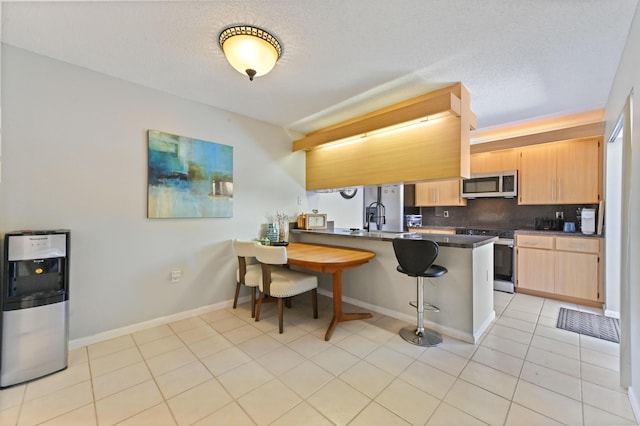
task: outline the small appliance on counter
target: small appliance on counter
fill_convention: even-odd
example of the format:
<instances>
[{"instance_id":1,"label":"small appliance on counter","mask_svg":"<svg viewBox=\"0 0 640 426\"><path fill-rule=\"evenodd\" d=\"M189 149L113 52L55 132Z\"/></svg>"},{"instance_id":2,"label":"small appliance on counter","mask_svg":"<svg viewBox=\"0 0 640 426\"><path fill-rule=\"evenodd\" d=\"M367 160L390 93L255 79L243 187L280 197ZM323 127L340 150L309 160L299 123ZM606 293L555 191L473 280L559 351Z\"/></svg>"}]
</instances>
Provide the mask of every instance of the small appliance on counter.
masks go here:
<instances>
[{"instance_id":1,"label":"small appliance on counter","mask_svg":"<svg viewBox=\"0 0 640 426\"><path fill-rule=\"evenodd\" d=\"M405 221L406 229L420 227L422 227L422 215L405 215Z\"/></svg>"},{"instance_id":2,"label":"small appliance on counter","mask_svg":"<svg viewBox=\"0 0 640 426\"><path fill-rule=\"evenodd\" d=\"M314 230L326 230L328 226L327 218L327 214L321 213L317 213L317 209L312 213L308 213L299 215L297 219L297 225L299 229Z\"/></svg>"},{"instance_id":3,"label":"small appliance on counter","mask_svg":"<svg viewBox=\"0 0 640 426\"><path fill-rule=\"evenodd\" d=\"M562 219L544 218L535 218L534 227L535 230L561 231L563 230L563 226L564 222Z\"/></svg>"},{"instance_id":4,"label":"small appliance on counter","mask_svg":"<svg viewBox=\"0 0 640 426\"><path fill-rule=\"evenodd\" d=\"M596 213L596 209L583 208L581 211L581 230L583 234L594 234L595 232Z\"/></svg>"}]
</instances>

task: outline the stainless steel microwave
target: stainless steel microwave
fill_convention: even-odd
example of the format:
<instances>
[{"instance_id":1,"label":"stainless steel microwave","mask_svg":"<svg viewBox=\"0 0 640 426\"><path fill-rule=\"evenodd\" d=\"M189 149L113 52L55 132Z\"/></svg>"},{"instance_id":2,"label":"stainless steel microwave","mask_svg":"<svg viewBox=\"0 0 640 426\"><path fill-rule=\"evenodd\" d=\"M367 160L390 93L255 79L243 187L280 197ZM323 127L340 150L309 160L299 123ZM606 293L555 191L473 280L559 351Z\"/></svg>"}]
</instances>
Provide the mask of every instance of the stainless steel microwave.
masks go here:
<instances>
[{"instance_id":1,"label":"stainless steel microwave","mask_svg":"<svg viewBox=\"0 0 640 426\"><path fill-rule=\"evenodd\" d=\"M501 197L508 198L512 198L517 196L517 170L510 170L500 172L488 173L472 174L470 179L463 179L461 182L461 193L463 198Z\"/></svg>"}]
</instances>

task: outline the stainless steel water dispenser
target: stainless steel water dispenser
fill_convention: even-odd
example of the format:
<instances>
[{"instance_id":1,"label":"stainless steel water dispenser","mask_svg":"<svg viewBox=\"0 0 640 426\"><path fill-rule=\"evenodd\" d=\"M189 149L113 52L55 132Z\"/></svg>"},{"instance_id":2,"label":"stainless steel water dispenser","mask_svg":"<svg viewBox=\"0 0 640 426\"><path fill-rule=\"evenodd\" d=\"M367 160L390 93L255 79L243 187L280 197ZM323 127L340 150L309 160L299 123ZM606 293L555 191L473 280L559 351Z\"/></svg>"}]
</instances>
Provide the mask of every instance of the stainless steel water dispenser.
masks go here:
<instances>
[{"instance_id":1,"label":"stainless steel water dispenser","mask_svg":"<svg viewBox=\"0 0 640 426\"><path fill-rule=\"evenodd\" d=\"M70 234L68 230L56 230L54 231L19 231L7 233L4 240L4 257L2 287L0 298L2 309L1 323L0 376L0 388L6 387L41 377L67 368L68 346L69 254Z\"/></svg>"}]
</instances>

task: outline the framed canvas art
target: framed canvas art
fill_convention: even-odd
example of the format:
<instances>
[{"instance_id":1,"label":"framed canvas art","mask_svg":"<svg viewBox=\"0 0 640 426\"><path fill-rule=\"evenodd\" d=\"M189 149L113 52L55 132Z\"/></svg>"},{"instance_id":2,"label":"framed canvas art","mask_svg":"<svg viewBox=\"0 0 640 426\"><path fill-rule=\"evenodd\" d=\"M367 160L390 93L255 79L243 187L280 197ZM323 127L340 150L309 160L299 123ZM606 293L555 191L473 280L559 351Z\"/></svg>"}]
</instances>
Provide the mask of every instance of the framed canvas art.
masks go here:
<instances>
[{"instance_id":1,"label":"framed canvas art","mask_svg":"<svg viewBox=\"0 0 640 426\"><path fill-rule=\"evenodd\" d=\"M148 129L148 218L193 218L216 217L232 217L233 211L233 147Z\"/></svg>"}]
</instances>

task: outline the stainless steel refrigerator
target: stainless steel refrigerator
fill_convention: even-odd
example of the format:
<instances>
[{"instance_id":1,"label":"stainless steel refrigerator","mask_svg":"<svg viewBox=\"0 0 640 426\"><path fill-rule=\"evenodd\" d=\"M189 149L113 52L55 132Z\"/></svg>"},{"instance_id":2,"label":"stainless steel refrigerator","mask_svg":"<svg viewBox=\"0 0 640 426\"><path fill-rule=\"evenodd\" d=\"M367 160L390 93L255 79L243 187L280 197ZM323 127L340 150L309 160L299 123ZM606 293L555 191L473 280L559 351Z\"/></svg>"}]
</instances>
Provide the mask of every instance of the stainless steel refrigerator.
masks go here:
<instances>
[{"instance_id":1,"label":"stainless steel refrigerator","mask_svg":"<svg viewBox=\"0 0 640 426\"><path fill-rule=\"evenodd\" d=\"M377 186L363 186L364 197L363 214L363 229L373 231L377 230L402 232L404 229L404 184L389 184Z\"/></svg>"}]
</instances>

